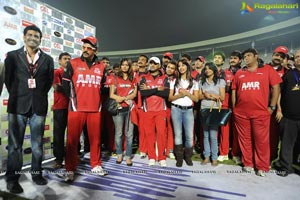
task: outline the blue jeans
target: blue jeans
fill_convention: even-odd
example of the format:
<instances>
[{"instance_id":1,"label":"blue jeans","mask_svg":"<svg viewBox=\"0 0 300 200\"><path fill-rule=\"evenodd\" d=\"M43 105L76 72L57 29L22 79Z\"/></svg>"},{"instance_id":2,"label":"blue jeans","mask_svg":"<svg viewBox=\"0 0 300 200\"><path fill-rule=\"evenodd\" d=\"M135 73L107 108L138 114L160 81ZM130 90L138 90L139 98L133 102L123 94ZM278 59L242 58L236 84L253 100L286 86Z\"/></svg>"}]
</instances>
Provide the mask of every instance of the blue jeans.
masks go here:
<instances>
[{"instance_id":1,"label":"blue jeans","mask_svg":"<svg viewBox=\"0 0 300 200\"><path fill-rule=\"evenodd\" d=\"M126 139L126 153L125 157L129 159L132 155L132 150L133 132L133 128L134 128L133 124L130 119L130 111L125 111L123 112L119 112L117 115L113 116L113 119L115 127L115 135L116 153L118 156L122 155L123 137L123 132L125 133Z\"/></svg>"},{"instance_id":2,"label":"blue jeans","mask_svg":"<svg viewBox=\"0 0 300 200\"><path fill-rule=\"evenodd\" d=\"M32 177L36 176L41 175L42 171L41 167L43 155L43 139L45 123L45 116L39 116L35 114L27 115L15 114L9 113L8 116L8 147L7 170L6 174L7 182L14 181L18 181L20 174L21 169L23 164L23 159L22 148L24 140L24 137L27 121L29 121L30 133L31 144L32 152L32 159L31 163Z\"/></svg>"},{"instance_id":3,"label":"blue jeans","mask_svg":"<svg viewBox=\"0 0 300 200\"><path fill-rule=\"evenodd\" d=\"M212 160L217 160L218 156L218 141L217 137L218 131L218 126L212 126L208 127L203 124L204 140L204 156L205 158L209 158L210 154L212 155Z\"/></svg>"},{"instance_id":4,"label":"blue jeans","mask_svg":"<svg viewBox=\"0 0 300 200\"><path fill-rule=\"evenodd\" d=\"M184 128L185 138L185 147L188 148L192 148L193 146L193 136L194 122L194 118L193 109L183 109L173 106L171 108L171 116L175 138L175 145L181 145L182 143L182 135L183 131L182 127Z\"/></svg>"}]
</instances>

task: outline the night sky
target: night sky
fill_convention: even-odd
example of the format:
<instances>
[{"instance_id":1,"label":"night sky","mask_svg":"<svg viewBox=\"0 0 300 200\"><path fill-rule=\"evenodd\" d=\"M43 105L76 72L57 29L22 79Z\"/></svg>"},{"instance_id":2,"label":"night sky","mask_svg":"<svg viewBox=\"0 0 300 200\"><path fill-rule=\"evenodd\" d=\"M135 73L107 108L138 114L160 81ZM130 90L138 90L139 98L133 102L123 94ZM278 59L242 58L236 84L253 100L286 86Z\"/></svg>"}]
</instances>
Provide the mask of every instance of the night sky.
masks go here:
<instances>
[{"instance_id":1,"label":"night sky","mask_svg":"<svg viewBox=\"0 0 300 200\"><path fill-rule=\"evenodd\" d=\"M259 9L254 9L254 12L242 15L240 10L243 1L253 7L254 3L299 3L300 7L300 1L296 0L284 0L280 1L270 0L249 0L245 1L241 0L72 0L68 1L64 0L40 0L43 2L96 27L97 32L96 36L100 41L100 51L111 51L141 49L174 45L200 41L240 33L274 24L291 18L299 16L299 9L294 10L286 14L268 14L267 10Z\"/></svg>"}]
</instances>

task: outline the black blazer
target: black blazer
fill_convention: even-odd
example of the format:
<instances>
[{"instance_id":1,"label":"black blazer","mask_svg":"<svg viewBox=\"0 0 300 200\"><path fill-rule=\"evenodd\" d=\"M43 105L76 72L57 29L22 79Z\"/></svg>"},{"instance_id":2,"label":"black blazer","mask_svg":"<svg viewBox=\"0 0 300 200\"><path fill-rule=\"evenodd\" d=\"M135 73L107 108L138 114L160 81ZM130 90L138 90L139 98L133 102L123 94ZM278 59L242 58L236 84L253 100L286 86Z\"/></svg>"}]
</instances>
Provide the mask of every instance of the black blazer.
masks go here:
<instances>
[{"instance_id":1,"label":"black blazer","mask_svg":"<svg viewBox=\"0 0 300 200\"><path fill-rule=\"evenodd\" d=\"M28 80L31 76L29 69L29 65L24 51L24 47L14 51L8 52L5 61L5 84L9 93L9 97L7 111L8 113L19 114L27 114L32 108L32 112L38 115L42 116L46 116L48 108L48 93L51 88L53 80L54 74L54 63L52 58L48 55L41 51L36 70L33 76L36 82L36 88L32 89L28 88Z\"/></svg>"}]
</instances>

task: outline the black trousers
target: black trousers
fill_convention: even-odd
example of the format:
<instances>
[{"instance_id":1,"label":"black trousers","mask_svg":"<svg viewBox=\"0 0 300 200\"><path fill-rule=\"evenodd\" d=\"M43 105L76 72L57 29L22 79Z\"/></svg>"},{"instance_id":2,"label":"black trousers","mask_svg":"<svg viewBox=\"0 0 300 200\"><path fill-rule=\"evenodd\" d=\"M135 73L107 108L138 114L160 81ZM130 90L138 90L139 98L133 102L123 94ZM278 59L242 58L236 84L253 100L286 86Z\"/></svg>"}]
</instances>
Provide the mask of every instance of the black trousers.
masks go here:
<instances>
[{"instance_id":1,"label":"black trousers","mask_svg":"<svg viewBox=\"0 0 300 200\"><path fill-rule=\"evenodd\" d=\"M285 170L291 173L293 172L292 163L293 165L293 151L298 137L300 133L300 120L298 121L292 120L284 117L280 123L280 125L283 131L281 142L280 155L280 164L283 170Z\"/></svg>"},{"instance_id":2,"label":"black trousers","mask_svg":"<svg viewBox=\"0 0 300 200\"><path fill-rule=\"evenodd\" d=\"M67 125L68 113L68 109L56 109L58 110L53 110L54 123L53 138L53 152L54 156L56 159L56 161L61 162L64 160L65 154L65 146L64 144L65 132Z\"/></svg>"}]
</instances>

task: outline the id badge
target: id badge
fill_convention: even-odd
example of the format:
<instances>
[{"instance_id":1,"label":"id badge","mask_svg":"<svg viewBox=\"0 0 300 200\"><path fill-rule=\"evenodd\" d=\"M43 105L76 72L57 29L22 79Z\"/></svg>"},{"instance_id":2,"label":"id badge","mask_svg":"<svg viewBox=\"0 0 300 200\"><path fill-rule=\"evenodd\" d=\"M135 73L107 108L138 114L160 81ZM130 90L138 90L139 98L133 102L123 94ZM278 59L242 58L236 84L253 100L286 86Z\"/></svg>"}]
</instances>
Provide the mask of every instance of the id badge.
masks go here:
<instances>
[{"instance_id":1,"label":"id badge","mask_svg":"<svg viewBox=\"0 0 300 200\"><path fill-rule=\"evenodd\" d=\"M35 88L36 88L36 83L35 79L31 78L33 79L28 79L28 87L32 89Z\"/></svg>"}]
</instances>

